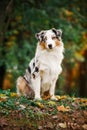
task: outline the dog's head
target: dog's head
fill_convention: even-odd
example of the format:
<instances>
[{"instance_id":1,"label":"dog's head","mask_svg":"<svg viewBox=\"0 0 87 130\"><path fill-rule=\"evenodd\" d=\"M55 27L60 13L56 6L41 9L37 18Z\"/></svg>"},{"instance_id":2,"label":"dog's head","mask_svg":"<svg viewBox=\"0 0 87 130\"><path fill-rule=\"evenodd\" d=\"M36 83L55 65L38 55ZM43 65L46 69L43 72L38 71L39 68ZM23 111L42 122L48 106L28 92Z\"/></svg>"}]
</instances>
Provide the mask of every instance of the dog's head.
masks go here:
<instances>
[{"instance_id":1,"label":"dog's head","mask_svg":"<svg viewBox=\"0 0 87 130\"><path fill-rule=\"evenodd\" d=\"M58 30L54 28L53 28L49 30L44 30L40 32L35 35L43 49L50 49L50 50L56 47L57 45L58 47L61 43L61 40L62 32L59 28Z\"/></svg>"}]
</instances>

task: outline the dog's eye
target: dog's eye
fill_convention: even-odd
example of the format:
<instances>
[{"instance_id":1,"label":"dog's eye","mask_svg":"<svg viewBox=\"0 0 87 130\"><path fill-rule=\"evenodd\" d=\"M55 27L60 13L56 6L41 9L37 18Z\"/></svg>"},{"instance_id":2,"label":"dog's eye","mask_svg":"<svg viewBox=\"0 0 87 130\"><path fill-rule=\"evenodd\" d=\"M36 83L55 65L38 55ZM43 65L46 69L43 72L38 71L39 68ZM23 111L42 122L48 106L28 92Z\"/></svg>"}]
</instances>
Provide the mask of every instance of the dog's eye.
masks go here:
<instances>
[{"instance_id":1,"label":"dog's eye","mask_svg":"<svg viewBox=\"0 0 87 130\"><path fill-rule=\"evenodd\" d=\"M55 36L52 37L53 41L54 40L58 38Z\"/></svg>"}]
</instances>

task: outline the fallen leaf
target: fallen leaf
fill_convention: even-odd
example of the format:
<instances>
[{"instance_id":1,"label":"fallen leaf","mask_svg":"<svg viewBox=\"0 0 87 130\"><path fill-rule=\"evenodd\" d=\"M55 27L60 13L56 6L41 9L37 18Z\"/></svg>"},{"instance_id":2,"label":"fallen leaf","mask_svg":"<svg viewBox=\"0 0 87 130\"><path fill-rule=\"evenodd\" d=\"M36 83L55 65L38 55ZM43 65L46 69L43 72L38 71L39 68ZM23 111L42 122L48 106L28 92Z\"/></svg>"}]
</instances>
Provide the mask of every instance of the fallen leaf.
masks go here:
<instances>
[{"instance_id":1,"label":"fallen leaf","mask_svg":"<svg viewBox=\"0 0 87 130\"><path fill-rule=\"evenodd\" d=\"M42 126L38 126L38 130L42 130L44 128Z\"/></svg>"},{"instance_id":2,"label":"fallen leaf","mask_svg":"<svg viewBox=\"0 0 87 130\"><path fill-rule=\"evenodd\" d=\"M7 120L6 119L2 117L1 119L0 117L0 125L3 126L8 126Z\"/></svg>"},{"instance_id":3,"label":"fallen leaf","mask_svg":"<svg viewBox=\"0 0 87 130\"><path fill-rule=\"evenodd\" d=\"M17 97L18 96L17 93L11 93L10 96L13 97Z\"/></svg>"},{"instance_id":4,"label":"fallen leaf","mask_svg":"<svg viewBox=\"0 0 87 130\"><path fill-rule=\"evenodd\" d=\"M86 130L87 130L87 124L85 124L81 127Z\"/></svg>"},{"instance_id":5,"label":"fallen leaf","mask_svg":"<svg viewBox=\"0 0 87 130\"><path fill-rule=\"evenodd\" d=\"M38 102L35 103L38 107L43 108L44 108L44 105L42 103Z\"/></svg>"},{"instance_id":6,"label":"fallen leaf","mask_svg":"<svg viewBox=\"0 0 87 130\"><path fill-rule=\"evenodd\" d=\"M84 98L80 100L80 102L87 103L87 99Z\"/></svg>"},{"instance_id":7,"label":"fallen leaf","mask_svg":"<svg viewBox=\"0 0 87 130\"><path fill-rule=\"evenodd\" d=\"M49 101L48 104L53 106L57 104L53 101Z\"/></svg>"},{"instance_id":8,"label":"fallen leaf","mask_svg":"<svg viewBox=\"0 0 87 130\"><path fill-rule=\"evenodd\" d=\"M50 95L46 95L48 96L44 96L43 99L43 100L47 100L51 98L53 96Z\"/></svg>"},{"instance_id":9,"label":"fallen leaf","mask_svg":"<svg viewBox=\"0 0 87 130\"><path fill-rule=\"evenodd\" d=\"M67 127L66 123L59 123L59 126L62 128L66 128Z\"/></svg>"},{"instance_id":10,"label":"fallen leaf","mask_svg":"<svg viewBox=\"0 0 87 130\"><path fill-rule=\"evenodd\" d=\"M0 98L5 99L6 99L8 98L9 97L4 94L0 94Z\"/></svg>"},{"instance_id":11,"label":"fallen leaf","mask_svg":"<svg viewBox=\"0 0 87 130\"><path fill-rule=\"evenodd\" d=\"M3 102L7 100L7 98L0 98L0 102Z\"/></svg>"},{"instance_id":12,"label":"fallen leaf","mask_svg":"<svg viewBox=\"0 0 87 130\"><path fill-rule=\"evenodd\" d=\"M68 106L65 107L62 105L57 107L58 111L66 112L70 111L70 107Z\"/></svg>"},{"instance_id":13,"label":"fallen leaf","mask_svg":"<svg viewBox=\"0 0 87 130\"><path fill-rule=\"evenodd\" d=\"M87 103L87 99L83 98L76 98L75 102L76 101L82 103Z\"/></svg>"},{"instance_id":14,"label":"fallen leaf","mask_svg":"<svg viewBox=\"0 0 87 130\"><path fill-rule=\"evenodd\" d=\"M56 95L55 98L56 96L57 100L60 100L62 98L60 96Z\"/></svg>"},{"instance_id":15,"label":"fallen leaf","mask_svg":"<svg viewBox=\"0 0 87 130\"><path fill-rule=\"evenodd\" d=\"M56 115L52 116L53 119L57 119L58 117L58 115Z\"/></svg>"},{"instance_id":16,"label":"fallen leaf","mask_svg":"<svg viewBox=\"0 0 87 130\"><path fill-rule=\"evenodd\" d=\"M60 99L66 99L68 97L65 95L60 97L62 98Z\"/></svg>"},{"instance_id":17,"label":"fallen leaf","mask_svg":"<svg viewBox=\"0 0 87 130\"><path fill-rule=\"evenodd\" d=\"M57 96L55 97L59 100L66 99L68 97L66 95L62 96L55 95Z\"/></svg>"},{"instance_id":18,"label":"fallen leaf","mask_svg":"<svg viewBox=\"0 0 87 130\"><path fill-rule=\"evenodd\" d=\"M52 129L53 129L53 123L51 122L47 122L47 128Z\"/></svg>"},{"instance_id":19,"label":"fallen leaf","mask_svg":"<svg viewBox=\"0 0 87 130\"><path fill-rule=\"evenodd\" d=\"M24 105L21 104L19 105L22 110L26 108Z\"/></svg>"}]
</instances>

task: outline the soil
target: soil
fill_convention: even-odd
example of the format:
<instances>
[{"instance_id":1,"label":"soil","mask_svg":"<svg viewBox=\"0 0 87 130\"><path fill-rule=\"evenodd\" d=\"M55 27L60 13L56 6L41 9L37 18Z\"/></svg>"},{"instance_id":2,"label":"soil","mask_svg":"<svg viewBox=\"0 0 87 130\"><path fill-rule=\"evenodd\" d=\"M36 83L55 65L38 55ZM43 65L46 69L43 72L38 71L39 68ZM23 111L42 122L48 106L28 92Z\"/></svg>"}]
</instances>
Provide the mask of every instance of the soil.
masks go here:
<instances>
[{"instance_id":1,"label":"soil","mask_svg":"<svg viewBox=\"0 0 87 130\"><path fill-rule=\"evenodd\" d=\"M58 101L53 101L47 98L47 99L40 101L36 101L28 99L24 97L19 98L19 97L10 95L4 98L1 97L0 100L0 130L87 130L87 99L71 97L67 96L57 96Z\"/></svg>"}]
</instances>

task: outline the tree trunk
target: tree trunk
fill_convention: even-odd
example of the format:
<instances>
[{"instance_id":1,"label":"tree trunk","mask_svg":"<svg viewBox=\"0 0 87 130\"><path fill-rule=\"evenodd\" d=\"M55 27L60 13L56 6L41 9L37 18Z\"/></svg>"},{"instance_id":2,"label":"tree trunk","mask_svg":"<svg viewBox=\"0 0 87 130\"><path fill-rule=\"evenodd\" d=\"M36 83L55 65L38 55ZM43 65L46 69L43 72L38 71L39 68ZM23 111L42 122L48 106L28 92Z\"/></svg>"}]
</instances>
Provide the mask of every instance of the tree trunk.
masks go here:
<instances>
[{"instance_id":1,"label":"tree trunk","mask_svg":"<svg viewBox=\"0 0 87 130\"><path fill-rule=\"evenodd\" d=\"M79 92L81 97L87 97L87 49L84 53L84 55L85 61L80 64L79 73L80 73L79 76L79 89L80 87Z\"/></svg>"},{"instance_id":2,"label":"tree trunk","mask_svg":"<svg viewBox=\"0 0 87 130\"><path fill-rule=\"evenodd\" d=\"M0 63L0 88L2 88L3 80L6 70L5 59L5 52L4 48L5 46L4 42L5 38L5 33L8 27L12 13L13 7L13 0L3 0L1 1L0 2L0 49L1 47L0 52L0 59L3 59L3 61L4 62Z\"/></svg>"}]
</instances>

